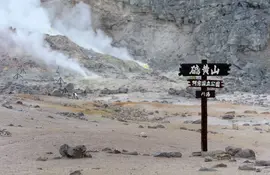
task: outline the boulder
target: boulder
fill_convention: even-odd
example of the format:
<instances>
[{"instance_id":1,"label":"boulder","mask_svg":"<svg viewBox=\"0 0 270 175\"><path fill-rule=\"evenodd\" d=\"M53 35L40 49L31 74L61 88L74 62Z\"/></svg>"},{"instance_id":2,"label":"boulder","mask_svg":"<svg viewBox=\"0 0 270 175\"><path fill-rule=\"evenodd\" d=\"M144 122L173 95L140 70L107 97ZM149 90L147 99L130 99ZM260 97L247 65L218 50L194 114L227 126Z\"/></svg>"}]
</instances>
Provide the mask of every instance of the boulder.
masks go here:
<instances>
[{"instance_id":1,"label":"boulder","mask_svg":"<svg viewBox=\"0 0 270 175\"><path fill-rule=\"evenodd\" d=\"M243 158L252 159L256 159L256 156L254 151L250 149L243 149L241 150L235 154L235 157Z\"/></svg>"},{"instance_id":2,"label":"boulder","mask_svg":"<svg viewBox=\"0 0 270 175\"><path fill-rule=\"evenodd\" d=\"M241 158L255 159L256 157L255 152L253 150L249 149L244 149L231 146L229 146L225 148L225 151L232 156L238 157Z\"/></svg>"},{"instance_id":3,"label":"boulder","mask_svg":"<svg viewBox=\"0 0 270 175\"><path fill-rule=\"evenodd\" d=\"M65 144L61 146L60 147L59 152L63 157L72 158L83 158L87 157L90 158L92 157L90 153L86 151L86 147L84 145L80 145L73 147L68 146L70 145Z\"/></svg>"}]
</instances>

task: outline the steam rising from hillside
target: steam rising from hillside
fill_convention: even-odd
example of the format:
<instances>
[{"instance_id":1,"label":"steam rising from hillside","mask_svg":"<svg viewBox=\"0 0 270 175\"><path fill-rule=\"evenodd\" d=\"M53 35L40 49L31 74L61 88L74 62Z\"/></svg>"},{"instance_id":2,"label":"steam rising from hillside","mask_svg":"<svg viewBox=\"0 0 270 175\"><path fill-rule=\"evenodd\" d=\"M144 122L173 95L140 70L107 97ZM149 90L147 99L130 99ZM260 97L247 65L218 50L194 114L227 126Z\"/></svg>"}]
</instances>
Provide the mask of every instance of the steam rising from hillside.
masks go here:
<instances>
[{"instance_id":1,"label":"steam rising from hillside","mask_svg":"<svg viewBox=\"0 0 270 175\"><path fill-rule=\"evenodd\" d=\"M54 27L60 32L65 35L78 45L87 49L92 49L97 52L104 54L112 55L113 56L125 60L132 60L132 58L128 53L127 49L123 48L116 48L111 46L112 39L105 35L105 33L100 30L94 31L92 27L91 10L89 6L81 2L75 5L72 9L66 8L65 7L62 13L61 18L54 20Z\"/></svg>"},{"instance_id":2,"label":"steam rising from hillside","mask_svg":"<svg viewBox=\"0 0 270 175\"><path fill-rule=\"evenodd\" d=\"M87 70L83 68L75 61L58 52L51 50L48 45L44 42L44 34L51 29L51 24L47 13L40 5L40 0L6 0L4 1L0 1L0 52L8 52L9 56L12 53L14 57L14 53L17 50L21 50L15 54L18 58L22 57L26 55L30 55L36 59L36 61L41 61L46 64L50 66L59 66L76 72L83 76L86 76L90 74ZM16 28L16 32L9 31L9 27Z\"/></svg>"}]
</instances>

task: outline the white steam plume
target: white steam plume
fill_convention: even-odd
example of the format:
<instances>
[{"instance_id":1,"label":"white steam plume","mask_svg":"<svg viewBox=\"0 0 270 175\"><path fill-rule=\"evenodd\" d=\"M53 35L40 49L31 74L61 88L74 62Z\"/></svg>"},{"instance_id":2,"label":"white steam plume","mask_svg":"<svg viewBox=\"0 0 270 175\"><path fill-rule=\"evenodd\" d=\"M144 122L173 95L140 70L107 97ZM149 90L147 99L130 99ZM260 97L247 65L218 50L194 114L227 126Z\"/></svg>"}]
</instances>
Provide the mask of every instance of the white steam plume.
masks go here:
<instances>
[{"instance_id":1,"label":"white steam plume","mask_svg":"<svg viewBox=\"0 0 270 175\"><path fill-rule=\"evenodd\" d=\"M59 66L76 72L83 76L86 76L90 74L87 70L81 67L77 62L67 58L66 56L56 51L52 51L49 47L45 45L44 38L44 34L51 29L51 24L46 10L41 7L40 0L2 0L0 3L0 41L5 42L0 44L0 50L5 51L12 43L14 47L19 47L25 54L30 55L35 58L45 63L50 66ZM8 31L8 28L11 26L17 29L15 33Z\"/></svg>"},{"instance_id":2,"label":"white steam plume","mask_svg":"<svg viewBox=\"0 0 270 175\"><path fill-rule=\"evenodd\" d=\"M63 9L61 17L55 20L53 26L61 33L66 36L78 45L87 49L91 49L99 53L111 55L118 58L125 60L133 60L133 59L125 48L118 48L112 47L111 42L112 44L112 39L105 35L105 33L100 30L94 31L92 27L91 15L91 11L90 7L82 2L76 4L72 9L68 8Z\"/></svg>"}]
</instances>

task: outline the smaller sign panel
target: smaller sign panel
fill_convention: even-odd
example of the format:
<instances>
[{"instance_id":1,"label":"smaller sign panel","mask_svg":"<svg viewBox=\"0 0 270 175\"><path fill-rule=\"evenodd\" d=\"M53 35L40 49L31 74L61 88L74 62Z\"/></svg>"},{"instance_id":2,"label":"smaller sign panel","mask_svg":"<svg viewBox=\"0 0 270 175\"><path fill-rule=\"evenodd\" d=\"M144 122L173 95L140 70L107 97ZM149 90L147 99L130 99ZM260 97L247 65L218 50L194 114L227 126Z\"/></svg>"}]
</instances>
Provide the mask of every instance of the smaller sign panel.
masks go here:
<instances>
[{"instance_id":1,"label":"smaller sign panel","mask_svg":"<svg viewBox=\"0 0 270 175\"><path fill-rule=\"evenodd\" d=\"M221 88L225 87L223 85L223 81L221 80L200 80L192 79L188 79L189 85L189 87L201 87L216 88Z\"/></svg>"},{"instance_id":2,"label":"smaller sign panel","mask_svg":"<svg viewBox=\"0 0 270 175\"><path fill-rule=\"evenodd\" d=\"M200 98L204 97L209 98L214 98L215 96L215 91L213 90L209 90L211 91L206 91L204 92L200 91L196 91L196 98Z\"/></svg>"}]
</instances>

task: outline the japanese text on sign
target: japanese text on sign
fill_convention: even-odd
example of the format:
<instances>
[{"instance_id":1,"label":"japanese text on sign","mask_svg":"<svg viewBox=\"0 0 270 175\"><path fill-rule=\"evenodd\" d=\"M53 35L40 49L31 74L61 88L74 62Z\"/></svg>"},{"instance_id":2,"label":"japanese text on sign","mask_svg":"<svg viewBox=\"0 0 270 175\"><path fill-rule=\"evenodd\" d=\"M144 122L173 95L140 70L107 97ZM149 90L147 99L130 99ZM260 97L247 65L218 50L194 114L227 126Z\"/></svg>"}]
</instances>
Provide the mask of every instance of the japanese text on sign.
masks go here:
<instances>
[{"instance_id":1,"label":"japanese text on sign","mask_svg":"<svg viewBox=\"0 0 270 175\"><path fill-rule=\"evenodd\" d=\"M208 87L217 88L221 88L222 86L221 81L217 81L205 80L190 80L191 83L189 84L193 87Z\"/></svg>"},{"instance_id":2,"label":"japanese text on sign","mask_svg":"<svg viewBox=\"0 0 270 175\"><path fill-rule=\"evenodd\" d=\"M191 75L200 75L202 71L203 76L204 75L218 75L220 71L219 67L218 69L216 64L215 66L214 64L214 68L212 69L209 68L208 64L204 64L202 69L198 66L200 65L195 65L191 66L191 69L189 73ZM210 73L209 71L210 69Z\"/></svg>"}]
</instances>

